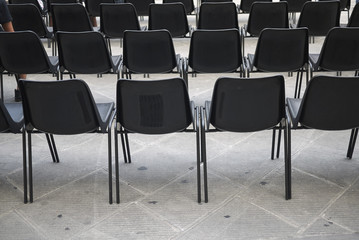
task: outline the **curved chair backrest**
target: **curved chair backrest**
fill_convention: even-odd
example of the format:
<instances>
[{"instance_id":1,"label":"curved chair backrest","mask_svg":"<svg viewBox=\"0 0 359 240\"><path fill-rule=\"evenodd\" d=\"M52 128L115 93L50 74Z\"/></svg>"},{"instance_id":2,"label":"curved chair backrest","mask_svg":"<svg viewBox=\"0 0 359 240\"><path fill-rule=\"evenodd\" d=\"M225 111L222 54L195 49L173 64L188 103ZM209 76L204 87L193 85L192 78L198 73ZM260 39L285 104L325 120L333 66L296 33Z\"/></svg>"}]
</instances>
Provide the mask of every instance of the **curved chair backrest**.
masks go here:
<instances>
[{"instance_id":1,"label":"curved chair backrest","mask_svg":"<svg viewBox=\"0 0 359 240\"><path fill-rule=\"evenodd\" d=\"M53 81L41 81L19 80L19 86L23 99L24 119L27 130L34 128L45 133L58 134L76 134L90 132L100 128L99 114L90 90L84 81L76 79L71 80Z\"/></svg>"},{"instance_id":2,"label":"curved chair backrest","mask_svg":"<svg viewBox=\"0 0 359 240\"><path fill-rule=\"evenodd\" d=\"M254 2L251 7L248 20L247 28L247 32L253 36L259 36L260 32L265 28L289 28L288 15L288 4L285 2Z\"/></svg>"},{"instance_id":3,"label":"curved chair backrest","mask_svg":"<svg viewBox=\"0 0 359 240\"><path fill-rule=\"evenodd\" d=\"M231 2L206 2L202 4L201 3L199 15L198 24L197 29L223 29L238 28L238 21L237 8L235 3Z\"/></svg>"},{"instance_id":4,"label":"curved chair backrest","mask_svg":"<svg viewBox=\"0 0 359 240\"><path fill-rule=\"evenodd\" d=\"M114 3L114 0L85 0L85 5L88 12L89 16L100 16L100 4L105 3Z\"/></svg>"},{"instance_id":5,"label":"curved chair backrest","mask_svg":"<svg viewBox=\"0 0 359 240\"><path fill-rule=\"evenodd\" d=\"M51 34L48 31L40 12L37 7L33 4L9 4L8 7L12 17L13 18L12 23L15 31L19 31L30 30L34 32L40 37L50 37Z\"/></svg>"},{"instance_id":6,"label":"curved chair backrest","mask_svg":"<svg viewBox=\"0 0 359 240\"><path fill-rule=\"evenodd\" d=\"M324 42L322 48L318 61L318 66L323 69L327 70L336 71L354 71L359 70L359 27L347 28L341 28L337 27L330 30L326 37Z\"/></svg>"},{"instance_id":7,"label":"curved chair backrest","mask_svg":"<svg viewBox=\"0 0 359 240\"><path fill-rule=\"evenodd\" d=\"M339 1L340 3L340 10L349 10L350 8L350 0L317 0L320 1Z\"/></svg>"},{"instance_id":8,"label":"curved chair backrest","mask_svg":"<svg viewBox=\"0 0 359 240\"><path fill-rule=\"evenodd\" d=\"M293 12L301 12L302 9L304 4L309 1L312 1L310 0L281 0L279 1L284 1L288 3L288 12L292 13Z\"/></svg>"},{"instance_id":9,"label":"curved chair backrest","mask_svg":"<svg viewBox=\"0 0 359 240\"><path fill-rule=\"evenodd\" d=\"M325 130L345 130L359 127L359 113L355 110L359 108L359 77L344 77L322 76L315 76L309 82L302 100L298 115L299 122L303 125L310 128Z\"/></svg>"},{"instance_id":10,"label":"curved chair backrest","mask_svg":"<svg viewBox=\"0 0 359 240\"><path fill-rule=\"evenodd\" d=\"M359 4L356 4L353 9L349 19L348 24L347 26L350 27L359 27Z\"/></svg>"},{"instance_id":11,"label":"curved chair backrest","mask_svg":"<svg viewBox=\"0 0 359 240\"><path fill-rule=\"evenodd\" d=\"M137 73L163 73L172 71L177 65L175 52L171 34L166 30L153 30L149 31L125 31L123 42L123 64L131 71Z\"/></svg>"},{"instance_id":12,"label":"curved chair backrest","mask_svg":"<svg viewBox=\"0 0 359 240\"><path fill-rule=\"evenodd\" d=\"M307 27L309 31L309 36L326 36L329 30L334 27L339 27L340 21L339 23L340 17L340 5L339 1L326 1L312 2L310 1L305 3L299 17L297 27Z\"/></svg>"},{"instance_id":13,"label":"curved chair backrest","mask_svg":"<svg viewBox=\"0 0 359 240\"><path fill-rule=\"evenodd\" d=\"M239 31L236 29L228 29L226 30L198 30L194 31L191 38L189 54L188 64L195 72L213 73L230 72L234 71L240 67L242 63L242 58Z\"/></svg>"},{"instance_id":14,"label":"curved chair backrest","mask_svg":"<svg viewBox=\"0 0 359 240\"><path fill-rule=\"evenodd\" d=\"M274 77L254 78L219 78L215 84L212 97L210 115L210 123L219 130L238 132L249 132L263 130L271 128L277 125L285 116L285 88L283 76L272 76Z\"/></svg>"},{"instance_id":15,"label":"curved chair backrest","mask_svg":"<svg viewBox=\"0 0 359 240\"><path fill-rule=\"evenodd\" d=\"M26 74L49 72L52 67L48 56L40 39L37 34L31 31L20 31L18 32L0 32L0 57L2 65L8 72L20 74L23 73L28 73Z\"/></svg>"},{"instance_id":16,"label":"curved chair backrest","mask_svg":"<svg viewBox=\"0 0 359 240\"><path fill-rule=\"evenodd\" d=\"M39 11L40 11L41 15L45 15L47 13L47 9L46 6L40 6L40 5L39 1L35 0L9 0L9 4L32 4L36 6Z\"/></svg>"},{"instance_id":17,"label":"curved chair backrest","mask_svg":"<svg viewBox=\"0 0 359 240\"><path fill-rule=\"evenodd\" d=\"M182 3L164 3L162 4L150 4L149 9L149 21L148 19L149 30L153 30L166 29L171 33L172 37L184 37L189 31L188 22L185 8Z\"/></svg>"},{"instance_id":18,"label":"curved chair backrest","mask_svg":"<svg viewBox=\"0 0 359 240\"><path fill-rule=\"evenodd\" d=\"M305 66L308 62L308 29L304 28L290 29L281 29L267 28L262 31L259 37L254 57L253 64L256 68L262 71L279 72L295 71Z\"/></svg>"},{"instance_id":19,"label":"curved chair backrest","mask_svg":"<svg viewBox=\"0 0 359 240\"><path fill-rule=\"evenodd\" d=\"M109 72L113 68L110 55L105 41L103 36L101 33L93 31L85 32L61 32L61 31L56 34L57 35L59 51L59 63L61 68L73 73L86 74L104 73Z\"/></svg>"},{"instance_id":20,"label":"curved chair backrest","mask_svg":"<svg viewBox=\"0 0 359 240\"><path fill-rule=\"evenodd\" d=\"M130 3L134 5L136 9L138 15L141 16L148 16L149 12L149 5L156 2L153 0L127 0L123 1L126 3Z\"/></svg>"},{"instance_id":21,"label":"curved chair backrest","mask_svg":"<svg viewBox=\"0 0 359 240\"><path fill-rule=\"evenodd\" d=\"M47 3L48 11L51 15L52 13L52 5L55 4L75 4L79 2L78 0L47 0Z\"/></svg>"},{"instance_id":22,"label":"curved chair backrest","mask_svg":"<svg viewBox=\"0 0 359 240\"><path fill-rule=\"evenodd\" d=\"M22 104L20 103L12 103L14 102L8 103L4 103L0 100L0 133L3 132L7 132L9 131L13 133L20 133L24 122L23 117Z\"/></svg>"},{"instance_id":23,"label":"curved chair backrest","mask_svg":"<svg viewBox=\"0 0 359 240\"><path fill-rule=\"evenodd\" d=\"M85 7L80 4L76 3L74 4L52 4L52 13L54 33L58 31L78 32L83 31L93 31L93 28L89 18L88 14Z\"/></svg>"},{"instance_id":24,"label":"curved chair backrest","mask_svg":"<svg viewBox=\"0 0 359 240\"><path fill-rule=\"evenodd\" d=\"M156 80L152 81L120 80L117 83L117 114L116 121L120 123L127 131L146 134L162 134L180 131L185 129L193 122L190 102L186 85L183 79L179 78L172 78L174 79Z\"/></svg>"},{"instance_id":25,"label":"curved chair backrest","mask_svg":"<svg viewBox=\"0 0 359 240\"><path fill-rule=\"evenodd\" d=\"M113 38L123 38L124 32L126 30L141 30L136 10L134 6L130 3L124 3L120 4L100 4L101 11L100 24L101 28L101 32L103 32L106 37Z\"/></svg>"},{"instance_id":26,"label":"curved chair backrest","mask_svg":"<svg viewBox=\"0 0 359 240\"><path fill-rule=\"evenodd\" d=\"M244 13L249 13L250 11L251 5L255 2L259 2L256 0L241 0L239 9ZM258 0L261 2L272 2L272 0Z\"/></svg>"},{"instance_id":27,"label":"curved chair backrest","mask_svg":"<svg viewBox=\"0 0 359 240\"><path fill-rule=\"evenodd\" d=\"M195 9L193 0L163 0L163 3L175 3L180 2L184 5L186 10L186 14L191 14Z\"/></svg>"}]
</instances>

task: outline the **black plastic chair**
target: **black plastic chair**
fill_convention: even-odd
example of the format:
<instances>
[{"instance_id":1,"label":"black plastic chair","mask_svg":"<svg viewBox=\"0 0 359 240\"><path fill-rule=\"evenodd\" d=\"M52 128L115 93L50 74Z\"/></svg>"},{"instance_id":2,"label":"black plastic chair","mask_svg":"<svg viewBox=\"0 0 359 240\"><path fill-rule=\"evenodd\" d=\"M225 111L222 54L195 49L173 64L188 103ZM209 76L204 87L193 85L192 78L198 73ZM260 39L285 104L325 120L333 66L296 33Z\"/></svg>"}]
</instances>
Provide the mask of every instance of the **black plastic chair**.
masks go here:
<instances>
[{"instance_id":1,"label":"black plastic chair","mask_svg":"<svg viewBox=\"0 0 359 240\"><path fill-rule=\"evenodd\" d=\"M359 4L356 4L353 9L348 22L347 27L359 27Z\"/></svg>"},{"instance_id":2,"label":"black plastic chair","mask_svg":"<svg viewBox=\"0 0 359 240\"><path fill-rule=\"evenodd\" d=\"M138 15L141 16L148 16L149 14L149 5L156 2L153 0L124 0L125 3L130 3L134 5Z\"/></svg>"},{"instance_id":3,"label":"black plastic chair","mask_svg":"<svg viewBox=\"0 0 359 240\"><path fill-rule=\"evenodd\" d=\"M100 4L100 30L105 36L109 45L110 52L111 50L111 46L110 39L114 39L118 38L122 40L120 43L122 47L122 41L125 30L143 30L140 26L137 13L135 7L130 3L123 3L119 4Z\"/></svg>"},{"instance_id":4,"label":"black plastic chair","mask_svg":"<svg viewBox=\"0 0 359 240\"><path fill-rule=\"evenodd\" d=\"M239 8L239 13L249 13L250 11L251 6L254 2L258 2L258 0L241 0ZM272 2L272 0L259 0L259 2Z\"/></svg>"},{"instance_id":5,"label":"black plastic chair","mask_svg":"<svg viewBox=\"0 0 359 240\"><path fill-rule=\"evenodd\" d=\"M32 4L9 4L8 7L12 17L13 18L12 23L15 31L19 31L30 30L34 32L41 38L48 39L49 43L49 48L51 42L52 52L55 56L55 48L54 41L55 41L52 27L47 27L42 17L40 12L36 6Z\"/></svg>"},{"instance_id":6,"label":"black plastic chair","mask_svg":"<svg viewBox=\"0 0 359 240\"><path fill-rule=\"evenodd\" d=\"M91 31L87 32L60 32L55 33L58 41L60 70L60 78L62 79L63 75L67 70L69 74L95 74L112 73L117 74L117 79L119 79L120 73L119 67L121 62L122 56L111 56L107 47L106 42L103 36L100 32Z\"/></svg>"},{"instance_id":7,"label":"black plastic chair","mask_svg":"<svg viewBox=\"0 0 359 240\"><path fill-rule=\"evenodd\" d=\"M234 28L239 29L238 24L238 16L236 4L232 2L205 2L200 5L199 17L197 27L197 29L229 29Z\"/></svg>"},{"instance_id":8,"label":"black plastic chair","mask_svg":"<svg viewBox=\"0 0 359 240\"><path fill-rule=\"evenodd\" d=\"M245 45L245 41L244 41L246 37L258 37L263 29L268 28L289 28L288 15L288 4L285 2L254 2L251 7L249 15L247 24L242 29L242 47L244 54Z\"/></svg>"},{"instance_id":9,"label":"black plastic chair","mask_svg":"<svg viewBox=\"0 0 359 240\"><path fill-rule=\"evenodd\" d=\"M194 13L195 9L194 3L193 0L163 0L163 3L176 3L180 2L181 3L185 6L187 16L188 15L190 15Z\"/></svg>"},{"instance_id":10,"label":"black plastic chair","mask_svg":"<svg viewBox=\"0 0 359 240\"><path fill-rule=\"evenodd\" d=\"M353 153L359 125L359 114L353 109L358 109L359 105L359 97L358 93L359 89L359 77L346 77L324 76L315 76L309 83L302 99L287 99L288 110L292 123L293 129L300 129L305 128L329 131L335 131L348 130L352 129L352 134L349 143L347 154L347 158L351 159Z\"/></svg>"},{"instance_id":11,"label":"black plastic chair","mask_svg":"<svg viewBox=\"0 0 359 240\"><path fill-rule=\"evenodd\" d=\"M19 80L19 86L23 99L23 104L25 127L26 134L23 135L23 148L26 149L26 136L27 134L28 154L28 160L24 155L24 173L27 172L27 164L28 166L28 177L24 181L24 199L28 200L27 191L27 184L29 184L29 201L33 203L33 187L32 164L32 133L39 132L50 134L72 135L77 134L93 132L104 133L108 133L108 155L109 187L109 202L112 203L112 186L111 143L111 128L113 119L115 114L113 102L96 104L90 90L84 81L77 79L72 80L56 81L41 81Z\"/></svg>"},{"instance_id":12,"label":"black plastic chair","mask_svg":"<svg viewBox=\"0 0 359 240\"><path fill-rule=\"evenodd\" d=\"M31 4L35 5L40 12L42 17L45 19L48 11L46 4L41 6L40 3L40 2L43 3L42 1L34 0L9 0L9 4Z\"/></svg>"},{"instance_id":13,"label":"black plastic chair","mask_svg":"<svg viewBox=\"0 0 359 240\"><path fill-rule=\"evenodd\" d=\"M171 34L166 30L136 31L131 31L127 30L124 34L123 44L123 54L122 79L126 74L126 78L131 78L131 74L139 74L170 73L179 74L181 78L183 76L182 67L182 57L178 54L176 55Z\"/></svg>"},{"instance_id":14,"label":"black plastic chair","mask_svg":"<svg viewBox=\"0 0 359 240\"><path fill-rule=\"evenodd\" d=\"M165 3L161 4L150 4L149 8L149 12L148 29L151 30L167 29L171 34L172 37L184 37L188 35L190 36L190 31L187 17L185 8L182 3Z\"/></svg>"},{"instance_id":15,"label":"black plastic chair","mask_svg":"<svg viewBox=\"0 0 359 240\"><path fill-rule=\"evenodd\" d=\"M296 26L298 28L304 27L308 28L309 32L309 36L315 37L316 36L326 36L330 29L334 27L339 27L340 22L340 5L339 1L323 1L315 2L308 1L304 5L299 17L298 22Z\"/></svg>"},{"instance_id":16,"label":"black plastic chair","mask_svg":"<svg viewBox=\"0 0 359 240\"><path fill-rule=\"evenodd\" d=\"M200 152L200 138L198 126L198 107L194 108L194 105L190 101L186 85L183 79L179 78L170 79L149 81L119 80L117 84L117 110L115 130L115 148L116 182L117 203L120 203L119 180L118 140L118 133L120 133L123 147L125 161L131 163L131 159L128 138L123 139L123 134L132 133L151 134L149 135L160 134L164 134L176 132L196 132L197 162L197 183L198 203L201 203ZM193 124L193 128L189 127Z\"/></svg>"},{"instance_id":17,"label":"black plastic chair","mask_svg":"<svg viewBox=\"0 0 359 240\"><path fill-rule=\"evenodd\" d=\"M54 3L51 7L52 10L53 28L55 35L57 31L77 32L86 31L93 31L94 29L90 21L86 8L82 5L78 3L71 4L60 4Z\"/></svg>"},{"instance_id":18,"label":"black plastic chair","mask_svg":"<svg viewBox=\"0 0 359 240\"><path fill-rule=\"evenodd\" d=\"M22 104L20 103L5 103L2 101L0 101L0 133L8 132L15 133L21 133L24 124L23 115Z\"/></svg>"},{"instance_id":19,"label":"black plastic chair","mask_svg":"<svg viewBox=\"0 0 359 240\"><path fill-rule=\"evenodd\" d=\"M286 29L281 29L267 28L262 31L259 37L256 48L255 54L248 54L246 61L248 73L247 75L249 78L250 73L259 71L262 72L292 72L297 71L297 80L296 85L295 96L296 98L298 90L301 87L297 85L302 83L303 72L306 72L306 78L308 82L308 47L308 28Z\"/></svg>"},{"instance_id":20,"label":"black plastic chair","mask_svg":"<svg viewBox=\"0 0 359 240\"><path fill-rule=\"evenodd\" d=\"M291 177L291 151L289 143L290 135L290 128L287 120L285 106L285 86L283 76L272 76L274 77L254 78L250 79L246 78L219 78L214 87L211 101L206 101L204 107L201 107L201 135L202 159L204 166L204 176L205 202L208 201L206 158L206 132L220 131L241 132L254 132L268 129L285 128L284 140L284 145L285 155L284 159L285 165L285 197L287 200L291 198L291 185L290 181Z\"/></svg>"},{"instance_id":21,"label":"black plastic chair","mask_svg":"<svg viewBox=\"0 0 359 240\"><path fill-rule=\"evenodd\" d=\"M50 73L57 76L58 80L58 56L48 56L40 39L37 34L31 31L19 31L17 32L0 32L0 61L3 69L8 73L15 74L16 80L18 80L20 74L27 74ZM3 96L3 89L1 89L1 96ZM1 86L2 84L2 77L1 79Z\"/></svg>"},{"instance_id":22,"label":"black plastic chair","mask_svg":"<svg viewBox=\"0 0 359 240\"><path fill-rule=\"evenodd\" d=\"M193 32L191 39L188 59L185 60L184 71L185 79L188 85L188 73L196 74L199 73L230 73L234 72L239 74L241 77L245 72L243 62L243 58L241 50L241 41L238 29L228 29L226 30L197 30Z\"/></svg>"},{"instance_id":23,"label":"black plastic chair","mask_svg":"<svg viewBox=\"0 0 359 240\"><path fill-rule=\"evenodd\" d=\"M342 71L356 71L356 74L359 69L359 27L343 28L336 27L330 30L327 35L323 44L320 54L309 54L309 62L311 70L311 78L314 72L321 71L333 71L340 75Z\"/></svg>"}]
</instances>

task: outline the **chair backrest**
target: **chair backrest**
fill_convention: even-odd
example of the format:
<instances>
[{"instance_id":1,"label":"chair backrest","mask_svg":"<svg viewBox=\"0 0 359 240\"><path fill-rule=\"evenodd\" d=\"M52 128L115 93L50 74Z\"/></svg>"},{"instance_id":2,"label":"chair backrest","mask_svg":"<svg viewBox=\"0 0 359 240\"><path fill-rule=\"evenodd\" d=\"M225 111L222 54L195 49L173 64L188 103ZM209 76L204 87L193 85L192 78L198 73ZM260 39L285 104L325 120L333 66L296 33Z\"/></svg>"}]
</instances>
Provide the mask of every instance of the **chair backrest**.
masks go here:
<instances>
[{"instance_id":1,"label":"chair backrest","mask_svg":"<svg viewBox=\"0 0 359 240\"><path fill-rule=\"evenodd\" d=\"M277 125L285 116L285 88L283 76L271 76L273 77L253 78L219 78L215 84L212 97L210 112L210 123L219 130L238 132L249 132L263 130L271 128Z\"/></svg>"},{"instance_id":2,"label":"chair backrest","mask_svg":"<svg viewBox=\"0 0 359 240\"><path fill-rule=\"evenodd\" d=\"M114 3L114 0L85 0L85 5L89 15L92 16L100 16L100 4L105 3Z\"/></svg>"},{"instance_id":3,"label":"chair backrest","mask_svg":"<svg viewBox=\"0 0 359 240\"><path fill-rule=\"evenodd\" d=\"M202 4L201 3L198 22L197 29L223 29L238 28L238 21L237 8L235 3L231 2L206 2Z\"/></svg>"},{"instance_id":4,"label":"chair backrest","mask_svg":"<svg viewBox=\"0 0 359 240\"><path fill-rule=\"evenodd\" d=\"M350 16L350 18L347 25L349 27L359 27L359 4L356 4L354 7Z\"/></svg>"},{"instance_id":5,"label":"chair backrest","mask_svg":"<svg viewBox=\"0 0 359 240\"><path fill-rule=\"evenodd\" d=\"M267 28L262 31L258 40L254 57L253 64L256 68L262 71L278 72L297 71L308 63L308 29L304 28L290 29L281 29Z\"/></svg>"},{"instance_id":6,"label":"chair backrest","mask_svg":"<svg viewBox=\"0 0 359 240\"><path fill-rule=\"evenodd\" d=\"M241 0L239 9L240 9L241 12L245 13L249 13L250 11L251 6L254 2L258 2L258 0L245 0ZM272 2L272 0L259 0L261 2Z\"/></svg>"},{"instance_id":7,"label":"chair backrest","mask_svg":"<svg viewBox=\"0 0 359 240\"><path fill-rule=\"evenodd\" d=\"M198 30L194 31L191 38L188 62L189 66L196 72L213 73L232 72L238 69L242 65L241 43L238 29L227 29L225 30Z\"/></svg>"},{"instance_id":8,"label":"chair backrest","mask_svg":"<svg viewBox=\"0 0 359 240\"><path fill-rule=\"evenodd\" d=\"M183 79L179 78L172 78L174 79L156 80L152 81L120 80L117 83L117 114L116 121L120 123L124 128L131 132L147 134L162 134L180 131L185 129L193 122L190 102L186 85Z\"/></svg>"},{"instance_id":9,"label":"chair backrest","mask_svg":"<svg viewBox=\"0 0 359 240\"><path fill-rule=\"evenodd\" d=\"M341 28L337 27L330 30L326 37L321 50L318 61L318 66L323 69L327 70L336 71L354 71L359 70L359 27L345 28Z\"/></svg>"},{"instance_id":10,"label":"chair backrest","mask_svg":"<svg viewBox=\"0 0 359 240\"><path fill-rule=\"evenodd\" d=\"M45 15L47 11L47 10L46 6L40 6L40 2L36 0L9 0L9 4L31 4L35 5L38 9L40 11L41 15Z\"/></svg>"},{"instance_id":11,"label":"chair backrest","mask_svg":"<svg viewBox=\"0 0 359 240\"><path fill-rule=\"evenodd\" d=\"M344 11L345 10L349 10L350 8L350 0L317 0L320 1L339 1L340 3L340 10Z\"/></svg>"},{"instance_id":12,"label":"chair backrest","mask_svg":"<svg viewBox=\"0 0 359 240\"><path fill-rule=\"evenodd\" d=\"M48 56L40 39L37 34L31 31L20 31L16 32L0 32L0 57L2 66L9 72L18 74L25 73L29 74L36 73L41 73L50 71L51 65Z\"/></svg>"},{"instance_id":13,"label":"chair backrest","mask_svg":"<svg viewBox=\"0 0 359 240\"><path fill-rule=\"evenodd\" d=\"M141 30L136 10L134 6L130 3L124 3L120 4L100 4L101 11L100 24L101 28L101 32L103 32L106 37L115 38L123 38L124 32L126 30Z\"/></svg>"},{"instance_id":14,"label":"chair backrest","mask_svg":"<svg viewBox=\"0 0 359 240\"><path fill-rule=\"evenodd\" d=\"M0 103L0 133L3 132L5 132L9 130L10 128L10 124L8 122L8 114L5 106L4 105L4 104L1 100Z\"/></svg>"},{"instance_id":15,"label":"chair backrest","mask_svg":"<svg viewBox=\"0 0 359 240\"><path fill-rule=\"evenodd\" d=\"M100 117L97 108L90 90L84 81L76 79L71 80L53 81L41 81L19 80L19 86L23 100L23 105L25 125L27 130L36 129L43 132L54 134L76 134L90 132L96 130L100 127L99 121Z\"/></svg>"},{"instance_id":16,"label":"chair backrest","mask_svg":"<svg viewBox=\"0 0 359 240\"><path fill-rule=\"evenodd\" d=\"M155 3L154 0L124 0L125 3L130 3L134 5L136 9L138 15L141 16L148 16L149 12L149 6L151 3Z\"/></svg>"},{"instance_id":17,"label":"chair backrest","mask_svg":"<svg viewBox=\"0 0 359 240\"><path fill-rule=\"evenodd\" d=\"M326 36L329 30L334 27L338 27L340 23L339 24L340 16L340 5L339 1L323 1L315 2L307 1L304 5L299 17L297 27L307 27L309 31L309 36Z\"/></svg>"},{"instance_id":18,"label":"chair backrest","mask_svg":"<svg viewBox=\"0 0 359 240\"><path fill-rule=\"evenodd\" d=\"M302 9L304 4L309 1L312 1L310 0L281 0L279 1L284 1L288 3L288 12L292 13L293 12L301 12Z\"/></svg>"},{"instance_id":19,"label":"chair backrest","mask_svg":"<svg viewBox=\"0 0 359 240\"><path fill-rule=\"evenodd\" d=\"M87 12L85 7L80 4L76 3L74 4L52 4L52 10L53 26L54 32L61 31L75 32L86 31L94 31Z\"/></svg>"},{"instance_id":20,"label":"chair backrest","mask_svg":"<svg viewBox=\"0 0 359 240\"><path fill-rule=\"evenodd\" d=\"M106 43L102 34L98 32L93 31L83 32L60 32L55 33L58 40L59 56L59 62L61 70L67 69L69 72L83 74L93 74L109 72L113 68L110 55Z\"/></svg>"},{"instance_id":21,"label":"chair backrest","mask_svg":"<svg viewBox=\"0 0 359 240\"><path fill-rule=\"evenodd\" d=\"M193 0L163 0L163 3L175 3L180 2L184 5L186 10L186 14L190 14L194 12L195 9Z\"/></svg>"},{"instance_id":22,"label":"chair backrest","mask_svg":"<svg viewBox=\"0 0 359 240\"><path fill-rule=\"evenodd\" d=\"M342 130L351 129L359 127L359 113L355 110L359 108L359 77L345 77L323 76L314 76L310 81L307 87L302 100L298 115L299 122L303 125L310 128L325 130Z\"/></svg>"},{"instance_id":23,"label":"chair backrest","mask_svg":"<svg viewBox=\"0 0 359 240\"><path fill-rule=\"evenodd\" d=\"M24 124L23 116L22 105L21 103L17 103L11 102L7 103L3 103L3 101L0 101L0 133L3 132L7 132L9 131L13 133L20 133L22 128Z\"/></svg>"},{"instance_id":24,"label":"chair backrest","mask_svg":"<svg viewBox=\"0 0 359 240\"><path fill-rule=\"evenodd\" d=\"M289 28L288 15L288 4L285 2L254 2L251 7L248 19L247 29L246 29L249 34L253 36L259 36L260 32L265 28Z\"/></svg>"},{"instance_id":25,"label":"chair backrest","mask_svg":"<svg viewBox=\"0 0 359 240\"><path fill-rule=\"evenodd\" d=\"M12 17L13 18L12 23L15 31L19 31L30 30L34 32L40 37L47 37L48 35L47 27L46 26L40 12L37 7L33 4L9 4L8 7Z\"/></svg>"},{"instance_id":26,"label":"chair backrest","mask_svg":"<svg viewBox=\"0 0 359 240\"><path fill-rule=\"evenodd\" d=\"M149 9L149 21L148 19L149 30L153 30L166 29L171 33L172 37L184 37L189 31L188 22L185 8L182 3L164 3L162 4L150 4Z\"/></svg>"},{"instance_id":27,"label":"chair backrest","mask_svg":"<svg viewBox=\"0 0 359 240\"><path fill-rule=\"evenodd\" d=\"M131 71L137 73L163 73L172 71L177 65L175 52L171 34L166 30L137 31L131 31L127 30L124 34L123 43L123 64Z\"/></svg>"},{"instance_id":28,"label":"chair backrest","mask_svg":"<svg viewBox=\"0 0 359 240\"><path fill-rule=\"evenodd\" d=\"M74 0L47 0L47 5L49 14L52 14L52 4L74 4L79 2L83 2L82 1Z\"/></svg>"}]
</instances>

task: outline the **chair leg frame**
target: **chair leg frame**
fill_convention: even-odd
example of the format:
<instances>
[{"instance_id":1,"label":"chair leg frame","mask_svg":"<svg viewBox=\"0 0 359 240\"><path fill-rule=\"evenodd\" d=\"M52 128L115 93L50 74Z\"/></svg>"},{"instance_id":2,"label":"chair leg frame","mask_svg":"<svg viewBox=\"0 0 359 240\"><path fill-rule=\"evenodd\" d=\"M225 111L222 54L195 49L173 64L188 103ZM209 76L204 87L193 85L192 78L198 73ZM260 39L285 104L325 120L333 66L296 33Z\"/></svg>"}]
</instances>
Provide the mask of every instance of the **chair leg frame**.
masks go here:
<instances>
[{"instance_id":1,"label":"chair leg frame","mask_svg":"<svg viewBox=\"0 0 359 240\"><path fill-rule=\"evenodd\" d=\"M352 157L354 150L357 137L358 133L358 128L354 128L356 129L352 129L350 138L348 146L347 154L347 158L350 159L352 159Z\"/></svg>"}]
</instances>

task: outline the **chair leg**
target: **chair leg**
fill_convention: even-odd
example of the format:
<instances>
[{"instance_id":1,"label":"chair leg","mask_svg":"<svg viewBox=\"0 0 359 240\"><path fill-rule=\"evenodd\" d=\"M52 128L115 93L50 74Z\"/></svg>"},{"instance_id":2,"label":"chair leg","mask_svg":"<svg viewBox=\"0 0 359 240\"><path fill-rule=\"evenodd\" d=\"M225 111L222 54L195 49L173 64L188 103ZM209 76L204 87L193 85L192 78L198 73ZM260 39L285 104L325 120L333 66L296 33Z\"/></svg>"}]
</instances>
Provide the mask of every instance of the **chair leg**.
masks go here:
<instances>
[{"instance_id":1,"label":"chair leg","mask_svg":"<svg viewBox=\"0 0 359 240\"><path fill-rule=\"evenodd\" d=\"M112 182L112 151L111 144L111 124L108 128L108 165L109 183L109 204L112 204L113 202Z\"/></svg>"},{"instance_id":2,"label":"chair leg","mask_svg":"<svg viewBox=\"0 0 359 240\"><path fill-rule=\"evenodd\" d=\"M118 147L118 134L117 123L115 123L114 133L115 139L115 172L116 178L115 176L116 186L116 203L118 204L120 203L120 199L119 178L119 172ZM125 153L124 156L125 157L126 157ZM112 180L112 176L111 174L111 178ZM123 139L122 142L123 144ZM122 135L121 136L122 138ZM124 150L124 147L123 148ZM125 161L126 163L126 160Z\"/></svg>"},{"instance_id":3,"label":"chair leg","mask_svg":"<svg viewBox=\"0 0 359 240\"><path fill-rule=\"evenodd\" d=\"M200 172L201 154L200 152L202 148L201 148L200 144L201 144L200 138L199 123L199 118L198 107L196 107L195 109L196 129L195 127L196 135L196 145L197 163L197 197L198 203L201 203L201 182L200 177L201 173Z\"/></svg>"},{"instance_id":4,"label":"chair leg","mask_svg":"<svg viewBox=\"0 0 359 240\"><path fill-rule=\"evenodd\" d=\"M26 148L26 131L24 128L22 134L22 138L23 156L23 184L24 198L24 202L25 204L28 203L28 196L27 179L27 161L26 157L27 153Z\"/></svg>"},{"instance_id":5,"label":"chair leg","mask_svg":"<svg viewBox=\"0 0 359 240\"><path fill-rule=\"evenodd\" d=\"M4 74L0 73L0 81L1 95L1 101L4 102L4 91L3 88L4 90L3 85L3 75Z\"/></svg>"},{"instance_id":6,"label":"chair leg","mask_svg":"<svg viewBox=\"0 0 359 240\"><path fill-rule=\"evenodd\" d=\"M56 147L53 136L52 134L48 134L46 133L45 135L47 140L50 152L54 163L59 163L59 159Z\"/></svg>"},{"instance_id":7,"label":"chair leg","mask_svg":"<svg viewBox=\"0 0 359 240\"><path fill-rule=\"evenodd\" d=\"M285 128L284 139L285 159L285 196L286 200L292 199L291 198L291 130L287 120L285 120Z\"/></svg>"},{"instance_id":8,"label":"chair leg","mask_svg":"<svg viewBox=\"0 0 359 240\"><path fill-rule=\"evenodd\" d=\"M348 159L351 159L352 157L355 146L356 141L358 133L358 128L354 128L356 129L352 129L349 143L348 147L347 156Z\"/></svg>"},{"instance_id":9,"label":"chair leg","mask_svg":"<svg viewBox=\"0 0 359 240\"><path fill-rule=\"evenodd\" d=\"M129 143L128 136L128 135L125 131L124 135L125 139L126 149L128 159L128 163L131 163L131 156Z\"/></svg>"},{"instance_id":10,"label":"chair leg","mask_svg":"<svg viewBox=\"0 0 359 240\"><path fill-rule=\"evenodd\" d=\"M271 156L271 160L275 159L274 158L275 141L276 135L276 130L277 129L273 128L272 135L272 145Z\"/></svg>"},{"instance_id":11,"label":"chair leg","mask_svg":"<svg viewBox=\"0 0 359 240\"><path fill-rule=\"evenodd\" d=\"M278 135L277 150L276 158L279 158L280 152L281 135L282 131L282 124L281 122L278 130L279 131Z\"/></svg>"},{"instance_id":12,"label":"chair leg","mask_svg":"<svg viewBox=\"0 0 359 240\"><path fill-rule=\"evenodd\" d=\"M29 174L29 200L31 204L33 201L33 185L32 168L32 143L31 134L29 131L28 136L28 154Z\"/></svg>"},{"instance_id":13,"label":"chair leg","mask_svg":"<svg viewBox=\"0 0 359 240\"><path fill-rule=\"evenodd\" d=\"M207 165L206 148L206 144L205 129L204 115L205 116L204 110L205 109L201 108L200 117L199 117L201 120L201 140L202 152L201 150L202 156L204 181L204 193L205 203L208 203L208 186L207 169Z\"/></svg>"}]
</instances>

